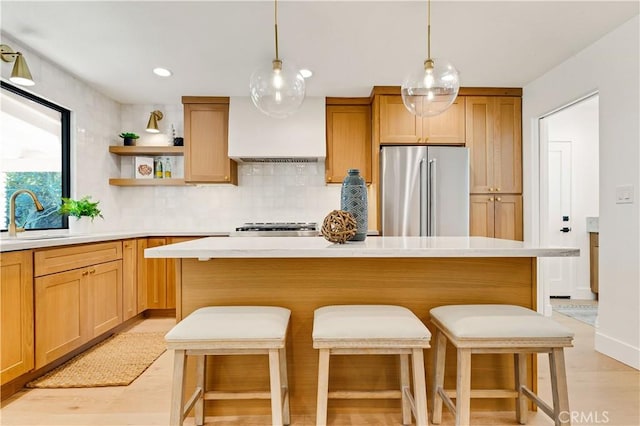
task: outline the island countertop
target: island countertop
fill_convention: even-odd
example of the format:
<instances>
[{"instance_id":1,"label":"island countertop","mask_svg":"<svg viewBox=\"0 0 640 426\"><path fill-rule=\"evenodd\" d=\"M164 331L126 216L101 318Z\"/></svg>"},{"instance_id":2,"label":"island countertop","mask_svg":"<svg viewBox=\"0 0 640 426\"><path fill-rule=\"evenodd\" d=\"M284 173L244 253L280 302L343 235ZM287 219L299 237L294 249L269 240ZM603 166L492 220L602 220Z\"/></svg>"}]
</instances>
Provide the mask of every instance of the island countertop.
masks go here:
<instances>
[{"instance_id":1,"label":"island countertop","mask_svg":"<svg viewBox=\"0 0 640 426\"><path fill-rule=\"evenodd\" d=\"M371 237L361 242L349 242L345 244L335 244L319 237L239 237L235 238L206 238L147 249L145 251L145 258L192 258L204 260L214 258L371 258L472 257L571 257L579 255L579 249L560 247L541 247L517 241L480 237Z\"/></svg>"}]
</instances>

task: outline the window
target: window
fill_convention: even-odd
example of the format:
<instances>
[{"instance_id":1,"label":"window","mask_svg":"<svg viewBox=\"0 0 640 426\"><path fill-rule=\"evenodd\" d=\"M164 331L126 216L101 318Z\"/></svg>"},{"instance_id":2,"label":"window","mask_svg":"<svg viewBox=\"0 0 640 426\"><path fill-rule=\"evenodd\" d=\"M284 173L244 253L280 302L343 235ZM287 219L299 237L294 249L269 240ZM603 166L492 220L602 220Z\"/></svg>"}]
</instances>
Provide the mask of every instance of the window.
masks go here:
<instances>
[{"instance_id":1,"label":"window","mask_svg":"<svg viewBox=\"0 0 640 426\"><path fill-rule=\"evenodd\" d=\"M10 196L19 189L28 189L34 192L43 206L45 210L39 213L29 195L21 194L15 199L17 226L33 230L56 229L68 229L68 218L57 214L61 201L61 197L69 197L70 179L70 111L2 81L0 95L1 148L0 153L0 192L3 198L3 207L0 211L0 221L3 231L8 230Z\"/></svg>"}]
</instances>

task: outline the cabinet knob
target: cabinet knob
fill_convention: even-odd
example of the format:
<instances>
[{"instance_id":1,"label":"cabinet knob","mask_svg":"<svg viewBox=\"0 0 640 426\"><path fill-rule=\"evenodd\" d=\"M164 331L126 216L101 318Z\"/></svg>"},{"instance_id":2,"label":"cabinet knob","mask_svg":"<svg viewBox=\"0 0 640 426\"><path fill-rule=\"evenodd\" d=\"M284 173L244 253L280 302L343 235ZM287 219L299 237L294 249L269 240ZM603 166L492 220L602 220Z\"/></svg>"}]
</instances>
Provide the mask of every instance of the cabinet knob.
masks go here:
<instances>
[{"instance_id":1,"label":"cabinet knob","mask_svg":"<svg viewBox=\"0 0 640 426\"><path fill-rule=\"evenodd\" d=\"M330 175L327 179L328 181L332 181L332 177Z\"/></svg>"},{"instance_id":2,"label":"cabinet knob","mask_svg":"<svg viewBox=\"0 0 640 426\"><path fill-rule=\"evenodd\" d=\"M490 197L488 200L492 202L493 201L494 201L493 197Z\"/></svg>"},{"instance_id":3,"label":"cabinet knob","mask_svg":"<svg viewBox=\"0 0 640 426\"><path fill-rule=\"evenodd\" d=\"M94 269L93 269L88 272L91 274L95 274L96 270Z\"/></svg>"},{"instance_id":4,"label":"cabinet knob","mask_svg":"<svg viewBox=\"0 0 640 426\"><path fill-rule=\"evenodd\" d=\"M501 197L497 197L496 200L497 201L501 201Z\"/></svg>"},{"instance_id":5,"label":"cabinet knob","mask_svg":"<svg viewBox=\"0 0 640 426\"><path fill-rule=\"evenodd\" d=\"M487 190L490 192L493 192L494 190L495 189L491 187Z\"/></svg>"},{"instance_id":6,"label":"cabinet knob","mask_svg":"<svg viewBox=\"0 0 640 426\"><path fill-rule=\"evenodd\" d=\"M417 142L421 142L421 138L419 136L417 139Z\"/></svg>"},{"instance_id":7,"label":"cabinet knob","mask_svg":"<svg viewBox=\"0 0 640 426\"><path fill-rule=\"evenodd\" d=\"M225 175L224 180L229 180L229 178L230 177L226 176Z\"/></svg>"},{"instance_id":8,"label":"cabinet knob","mask_svg":"<svg viewBox=\"0 0 640 426\"><path fill-rule=\"evenodd\" d=\"M424 140L424 142L428 142L429 138L430 137L425 137Z\"/></svg>"},{"instance_id":9,"label":"cabinet knob","mask_svg":"<svg viewBox=\"0 0 640 426\"><path fill-rule=\"evenodd\" d=\"M497 190L498 192L502 190L500 188L496 188L496 192Z\"/></svg>"},{"instance_id":10,"label":"cabinet knob","mask_svg":"<svg viewBox=\"0 0 640 426\"><path fill-rule=\"evenodd\" d=\"M84 276L86 276L90 273L87 271L83 271L81 275Z\"/></svg>"}]
</instances>

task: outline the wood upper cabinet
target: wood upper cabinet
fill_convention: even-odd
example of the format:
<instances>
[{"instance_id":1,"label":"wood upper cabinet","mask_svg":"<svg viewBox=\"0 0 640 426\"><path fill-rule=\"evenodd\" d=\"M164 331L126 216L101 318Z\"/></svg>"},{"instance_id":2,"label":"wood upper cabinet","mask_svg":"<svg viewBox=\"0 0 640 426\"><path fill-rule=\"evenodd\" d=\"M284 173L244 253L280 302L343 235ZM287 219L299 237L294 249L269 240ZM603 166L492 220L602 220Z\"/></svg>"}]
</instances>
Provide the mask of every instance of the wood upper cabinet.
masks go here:
<instances>
[{"instance_id":1,"label":"wood upper cabinet","mask_svg":"<svg viewBox=\"0 0 640 426\"><path fill-rule=\"evenodd\" d=\"M1 311L0 334L1 353L0 360L0 384L5 384L34 368L34 360L33 273L33 253L30 249L23 251L0 253L0 307Z\"/></svg>"},{"instance_id":2,"label":"wood upper cabinet","mask_svg":"<svg viewBox=\"0 0 640 426\"><path fill-rule=\"evenodd\" d=\"M466 127L467 145L470 149L471 172L470 177L470 193L509 193L518 194L522 192L522 162L521 97L493 97L467 96L466 101Z\"/></svg>"},{"instance_id":3,"label":"wood upper cabinet","mask_svg":"<svg viewBox=\"0 0 640 426\"><path fill-rule=\"evenodd\" d=\"M122 254L122 313L123 321L130 319L139 313L137 300L138 296L137 279L137 241L133 238L122 242L123 247Z\"/></svg>"},{"instance_id":4,"label":"wood upper cabinet","mask_svg":"<svg viewBox=\"0 0 640 426\"><path fill-rule=\"evenodd\" d=\"M470 235L523 241L522 195L494 194L470 195Z\"/></svg>"},{"instance_id":5,"label":"wood upper cabinet","mask_svg":"<svg viewBox=\"0 0 640 426\"><path fill-rule=\"evenodd\" d=\"M359 169L366 182L371 184L372 174L371 105L327 105L326 110L327 156L325 164L325 178L327 183L341 183L347 174L347 170L352 168Z\"/></svg>"},{"instance_id":6,"label":"wood upper cabinet","mask_svg":"<svg viewBox=\"0 0 640 426\"><path fill-rule=\"evenodd\" d=\"M400 95L380 95L380 104L379 122L380 130L380 144L414 144L418 143L435 144L465 144L466 137L465 116L465 97L459 96L449 108L441 114L436 116L423 118L412 114L406 109Z\"/></svg>"},{"instance_id":7,"label":"wood upper cabinet","mask_svg":"<svg viewBox=\"0 0 640 426\"><path fill-rule=\"evenodd\" d=\"M185 181L196 183L228 183L237 184L237 163L228 157L228 132L229 98L199 97L183 97L182 101L184 105L185 159Z\"/></svg>"}]
</instances>

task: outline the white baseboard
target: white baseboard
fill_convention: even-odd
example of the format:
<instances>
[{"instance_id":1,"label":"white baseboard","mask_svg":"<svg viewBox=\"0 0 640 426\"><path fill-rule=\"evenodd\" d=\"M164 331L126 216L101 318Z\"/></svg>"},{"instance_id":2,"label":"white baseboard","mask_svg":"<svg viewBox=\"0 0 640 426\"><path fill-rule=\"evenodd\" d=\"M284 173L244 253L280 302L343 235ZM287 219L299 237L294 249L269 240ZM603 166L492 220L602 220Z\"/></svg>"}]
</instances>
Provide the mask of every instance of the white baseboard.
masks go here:
<instances>
[{"instance_id":1,"label":"white baseboard","mask_svg":"<svg viewBox=\"0 0 640 426\"><path fill-rule=\"evenodd\" d=\"M596 330L595 337L595 350L634 368L640 371L640 348L634 347L628 344L601 333Z\"/></svg>"}]
</instances>

